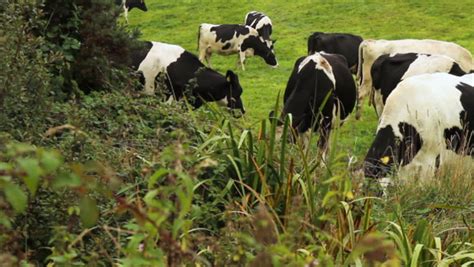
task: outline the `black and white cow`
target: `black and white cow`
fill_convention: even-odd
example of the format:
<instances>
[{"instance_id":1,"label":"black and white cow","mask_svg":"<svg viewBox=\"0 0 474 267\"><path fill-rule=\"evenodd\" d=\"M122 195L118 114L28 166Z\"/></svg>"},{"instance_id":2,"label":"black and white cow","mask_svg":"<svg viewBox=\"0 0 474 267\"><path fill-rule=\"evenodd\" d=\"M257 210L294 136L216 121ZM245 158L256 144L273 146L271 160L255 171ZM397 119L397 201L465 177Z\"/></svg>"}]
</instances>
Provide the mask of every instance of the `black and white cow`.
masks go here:
<instances>
[{"instance_id":1,"label":"black and white cow","mask_svg":"<svg viewBox=\"0 0 474 267\"><path fill-rule=\"evenodd\" d=\"M264 59L267 64L273 67L277 67L278 65L273 49L273 45L266 42L258 33L254 28L245 25L229 24L218 25L208 24L201 24L199 30L198 46L199 52L199 58L202 62L206 61L210 67L210 57L214 51L215 52L222 55L239 54L239 62L243 70L245 70L244 63L246 57L257 55Z\"/></svg>"},{"instance_id":2,"label":"black and white cow","mask_svg":"<svg viewBox=\"0 0 474 267\"><path fill-rule=\"evenodd\" d=\"M140 9L141 10L145 12L147 11L147 7L144 0L116 0L117 5L119 5L123 6L124 10L124 16L128 24L128 12L134 8Z\"/></svg>"},{"instance_id":3,"label":"black and white cow","mask_svg":"<svg viewBox=\"0 0 474 267\"><path fill-rule=\"evenodd\" d=\"M361 109L360 109L363 99L374 92L372 92L373 84L372 86L371 68L375 60L380 56L385 54L404 53L420 53L444 55L450 57L457 63L463 71L468 72L473 69L472 56L468 50L457 44L450 42L426 39L422 40L410 39L406 39L402 40L364 40L359 47L359 59L357 75L357 79L360 85L359 90L358 105L356 117L359 118Z\"/></svg>"},{"instance_id":4,"label":"black and white cow","mask_svg":"<svg viewBox=\"0 0 474 267\"><path fill-rule=\"evenodd\" d=\"M155 90L155 79L159 73L165 73L167 78L169 93L168 97L178 100L189 94L193 99L188 99L193 107L198 108L203 104L203 101L218 101L219 104L224 105L233 110L235 109L245 112L241 98L242 91L237 74L229 70L225 76L203 65L195 55L185 50L181 46L157 42L146 42L143 49L133 52L133 65L138 66L137 71L143 75L144 89L145 94L153 95Z\"/></svg>"},{"instance_id":5,"label":"black and white cow","mask_svg":"<svg viewBox=\"0 0 474 267\"><path fill-rule=\"evenodd\" d=\"M270 18L263 13L261 12L256 11L252 11L246 14L244 24L253 28L256 29L259 34L264 40L272 42L271 40L272 28L272 22Z\"/></svg>"},{"instance_id":6,"label":"black and white cow","mask_svg":"<svg viewBox=\"0 0 474 267\"><path fill-rule=\"evenodd\" d=\"M421 74L430 73L443 72L458 76L461 76L466 74L452 58L442 55L436 55L413 53L401 54L383 55L377 58L371 68L371 73L373 88L373 99L372 101L377 114L381 115L386 100L389 95L401 81L409 77Z\"/></svg>"},{"instance_id":7,"label":"black and white cow","mask_svg":"<svg viewBox=\"0 0 474 267\"><path fill-rule=\"evenodd\" d=\"M327 147L327 143L332 126L337 119L343 121L352 111L356 102L356 86L351 73L347 66L347 62L345 58L338 54L330 54L322 52L299 58L296 62L290 77L288 81L284 96L284 106L281 118L284 118L288 114L292 114L292 126L297 133L303 133L310 129L320 132L319 146L324 151Z\"/></svg>"},{"instance_id":8,"label":"black and white cow","mask_svg":"<svg viewBox=\"0 0 474 267\"><path fill-rule=\"evenodd\" d=\"M388 175L391 170L399 167L400 175L417 175L421 178L432 176L436 168L453 160L463 160L474 159L474 74L468 74L460 77L444 73L434 73L414 76L406 79L400 83L388 98L379 123L376 136L365 158L364 167L365 177L380 178L385 184Z\"/></svg>"},{"instance_id":9,"label":"black and white cow","mask_svg":"<svg viewBox=\"0 0 474 267\"><path fill-rule=\"evenodd\" d=\"M345 33L331 33L315 32L308 37L308 56L316 52L324 51L324 52L343 55L346 59L349 67L354 75L357 70L359 45L363 41L362 37L356 35Z\"/></svg>"}]
</instances>

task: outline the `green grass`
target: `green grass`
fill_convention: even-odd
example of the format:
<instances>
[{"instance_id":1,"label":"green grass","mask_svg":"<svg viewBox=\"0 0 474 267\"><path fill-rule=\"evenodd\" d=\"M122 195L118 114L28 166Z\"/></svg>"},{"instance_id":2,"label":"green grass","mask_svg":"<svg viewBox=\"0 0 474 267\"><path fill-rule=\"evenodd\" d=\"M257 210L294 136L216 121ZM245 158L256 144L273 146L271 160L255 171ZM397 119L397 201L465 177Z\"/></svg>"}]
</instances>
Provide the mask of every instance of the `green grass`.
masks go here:
<instances>
[{"instance_id":1,"label":"green grass","mask_svg":"<svg viewBox=\"0 0 474 267\"><path fill-rule=\"evenodd\" d=\"M474 12L472 12L472 1L431 1L427 2L415 1L391 1L383 3L379 1L236 1L213 0L209 1L171 1L147 0L148 12L133 10L129 15L130 27L138 27L143 33L142 39L165 42L181 45L186 49L197 54L197 32L200 23L228 24L233 23L242 23L247 12L253 10L262 11L273 20L273 33L272 38L278 40L275 49L280 66L276 69L269 68L261 58L254 57L247 60L245 72L236 67L237 55L227 56L214 55L211 59L215 69L222 73L228 69L237 70L244 91L243 98L247 113L244 119L245 125L252 127L258 124L260 120L267 117L274 104L279 91L283 92L295 60L306 53L306 40L308 35L315 31L352 33L360 35L366 39L429 38L456 42L474 52ZM373 109L365 106L362 121L355 121L352 115L341 130L340 147L351 155L356 155L360 160L365 154L375 134L377 119Z\"/></svg>"}]
</instances>

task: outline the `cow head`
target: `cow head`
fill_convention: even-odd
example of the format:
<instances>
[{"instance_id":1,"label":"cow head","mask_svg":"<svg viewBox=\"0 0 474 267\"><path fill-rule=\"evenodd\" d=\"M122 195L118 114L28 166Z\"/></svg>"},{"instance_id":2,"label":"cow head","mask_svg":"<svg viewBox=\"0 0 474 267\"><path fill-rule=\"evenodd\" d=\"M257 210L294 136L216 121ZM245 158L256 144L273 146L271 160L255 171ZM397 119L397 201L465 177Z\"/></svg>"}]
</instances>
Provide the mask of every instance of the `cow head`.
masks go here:
<instances>
[{"instance_id":1,"label":"cow head","mask_svg":"<svg viewBox=\"0 0 474 267\"><path fill-rule=\"evenodd\" d=\"M397 164L404 166L411 162L423 145L423 141L417 130L411 124L404 122L400 122L398 125L398 129L394 129L390 124L378 130L376 137L364 161L364 168L365 176L371 178L382 178L386 177L393 167Z\"/></svg>"},{"instance_id":2,"label":"cow head","mask_svg":"<svg viewBox=\"0 0 474 267\"><path fill-rule=\"evenodd\" d=\"M244 51L248 49L252 49L254 50L254 54L259 56L264 59L265 62L269 65L273 67L277 67L278 63L275 54L273 50L273 44L277 41L266 41L262 38L257 36L250 36L245 39L243 43L242 42L241 50Z\"/></svg>"},{"instance_id":3,"label":"cow head","mask_svg":"<svg viewBox=\"0 0 474 267\"><path fill-rule=\"evenodd\" d=\"M241 114L245 114L245 111L241 97L243 90L240 84L238 76L233 72L229 69L226 74L226 79L229 83L229 90L226 96L227 107L231 110L234 115L234 110L240 110Z\"/></svg>"},{"instance_id":4,"label":"cow head","mask_svg":"<svg viewBox=\"0 0 474 267\"><path fill-rule=\"evenodd\" d=\"M125 3L125 7L129 10L134 9L132 8L137 8L141 10L146 12L147 11L147 7L144 0L126 0Z\"/></svg>"}]
</instances>

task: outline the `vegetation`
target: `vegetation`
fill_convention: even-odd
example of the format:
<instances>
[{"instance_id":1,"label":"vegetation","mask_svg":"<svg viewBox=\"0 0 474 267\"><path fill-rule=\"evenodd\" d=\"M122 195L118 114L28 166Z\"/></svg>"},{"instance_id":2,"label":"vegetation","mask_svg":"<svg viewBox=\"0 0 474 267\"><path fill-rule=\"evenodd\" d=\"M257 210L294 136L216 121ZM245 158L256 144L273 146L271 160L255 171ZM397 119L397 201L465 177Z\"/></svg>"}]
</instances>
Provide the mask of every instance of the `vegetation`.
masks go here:
<instances>
[{"instance_id":1,"label":"vegetation","mask_svg":"<svg viewBox=\"0 0 474 267\"><path fill-rule=\"evenodd\" d=\"M139 25L145 39L177 43L194 52L198 24L202 22L221 23L241 22L246 12L253 9L262 10L273 18L280 68L268 70L258 58L250 59L247 71L239 73L248 115L237 120L213 104L194 111L184 102L168 106L155 97L146 97L134 90L136 80L127 74L127 53L133 49L137 33L115 23L119 10L107 1L47 1L42 5L26 0L8 2L0 16L2 22L0 84L0 237L0 261L4 266L33 265L66 266L174 266L189 265L212 266L468 266L474 263L474 166L462 162L440 169L436 180L423 182L423 177L394 177L397 183L381 198L373 181L366 181L360 172L361 160L372 139L377 120L370 109L365 110L363 121L350 120L334 132L329 153L324 160L316 147L317 135L306 146L300 141L288 142L290 117L285 119L280 138L275 123L267 120L268 111L281 109L278 91L284 88L294 60L305 53L306 35L315 30L351 32L374 38L434 38L456 41L472 51L474 47L470 33L463 31L474 19L462 1L448 5L411 3L335 3L291 2L251 3L217 1L204 5L198 1L175 2L147 1L149 13L131 12L129 29ZM235 68L235 58L213 56L213 63L220 72Z\"/></svg>"}]
</instances>

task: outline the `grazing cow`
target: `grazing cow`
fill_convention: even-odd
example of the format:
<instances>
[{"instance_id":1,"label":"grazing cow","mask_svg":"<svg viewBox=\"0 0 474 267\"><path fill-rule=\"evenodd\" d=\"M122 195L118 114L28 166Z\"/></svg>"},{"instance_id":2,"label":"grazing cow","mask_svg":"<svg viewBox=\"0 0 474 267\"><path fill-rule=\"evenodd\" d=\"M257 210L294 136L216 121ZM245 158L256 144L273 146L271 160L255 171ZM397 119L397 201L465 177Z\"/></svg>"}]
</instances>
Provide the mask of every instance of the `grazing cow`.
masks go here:
<instances>
[{"instance_id":1,"label":"grazing cow","mask_svg":"<svg viewBox=\"0 0 474 267\"><path fill-rule=\"evenodd\" d=\"M244 24L253 28L256 29L260 36L265 40L271 42L272 27L272 23L270 18L263 13L256 11L252 11L248 13L247 13L245 17L245 21Z\"/></svg>"},{"instance_id":2,"label":"grazing cow","mask_svg":"<svg viewBox=\"0 0 474 267\"><path fill-rule=\"evenodd\" d=\"M145 12L147 11L147 7L144 0L116 0L116 3L122 5L124 9L124 15L127 22L128 24L128 12L134 8L137 8Z\"/></svg>"},{"instance_id":3,"label":"grazing cow","mask_svg":"<svg viewBox=\"0 0 474 267\"><path fill-rule=\"evenodd\" d=\"M134 66L138 66L137 70L142 73L145 90L145 94L153 95L155 90L155 79L159 73L165 73L167 77L167 81L169 89L168 97L178 100L185 96L191 96L189 100L192 106L196 108L200 107L204 101L217 101L221 104L225 105L232 110L237 109L244 113L245 112L241 98L242 91L237 74L229 70L225 76L203 65L196 56L179 46L175 45L158 42L146 42L144 48L134 53L132 61Z\"/></svg>"},{"instance_id":4,"label":"grazing cow","mask_svg":"<svg viewBox=\"0 0 474 267\"><path fill-rule=\"evenodd\" d=\"M273 45L266 42L263 38L259 36L257 30L251 27L245 25L229 24L218 25L208 24L201 24L199 30L198 46L199 50L199 59L204 63L204 58L210 67L210 57L214 51L222 55L239 54L239 62L243 70L245 70L244 63L246 57L257 55L263 58L267 64L276 68L278 64L273 49Z\"/></svg>"},{"instance_id":5,"label":"grazing cow","mask_svg":"<svg viewBox=\"0 0 474 267\"><path fill-rule=\"evenodd\" d=\"M292 127L299 133L303 133L311 128L316 132L319 128L320 136L318 145L325 152L329 136L332 126L336 119L337 113L341 122L348 116L355 106L356 98L356 86L351 73L347 66L347 62L343 56L336 54L330 54L322 52L299 58L294 65L293 71L288 81L284 97L284 106L281 118L284 118L288 114L292 114Z\"/></svg>"},{"instance_id":6,"label":"grazing cow","mask_svg":"<svg viewBox=\"0 0 474 267\"><path fill-rule=\"evenodd\" d=\"M316 52L324 51L324 52L343 55L346 59L348 63L348 66L354 74L356 73L358 61L358 54L359 46L363 39L359 36L351 34L343 33L331 33L315 32L308 37L308 56Z\"/></svg>"},{"instance_id":7,"label":"grazing cow","mask_svg":"<svg viewBox=\"0 0 474 267\"><path fill-rule=\"evenodd\" d=\"M470 52L464 48L454 43L449 42L425 39L426 40L403 39L405 40L366 40L361 43L359 49L359 59L357 77L360 86L359 89L359 98L356 118L360 117L360 109L363 98L372 93L372 80L370 72L373 62L380 56L385 54L404 53L415 53L438 54L451 57L460 67L463 71L468 72L472 69L472 57Z\"/></svg>"},{"instance_id":8,"label":"grazing cow","mask_svg":"<svg viewBox=\"0 0 474 267\"><path fill-rule=\"evenodd\" d=\"M401 54L383 55L377 58L371 68L371 75L373 82L373 97L372 102L375 106L376 112L379 116L381 114L386 100L389 95L401 81L409 77L421 74L430 73L443 72L458 76L461 76L466 74L452 58L442 55L436 55L412 53Z\"/></svg>"},{"instance_id":9,"label":"grazing cow","mask_svg":"<svg viewBox=\"0 0 474 267\"><path fill-rule=\"evenodd\" d=\"M364 167L365 176L372 178L384 178L378 181L388 182L387 176L392 169L399 166L401 171L420 176L421 178L433 176L437 167L453 160L467 160L466 156L474 157L474 74L468 74L460 77L444 73L434 73L414 76L406 79L400 83L387 99L386 105L380 118L376 136L365 158Z\"/></svg>"}]
</instances>

